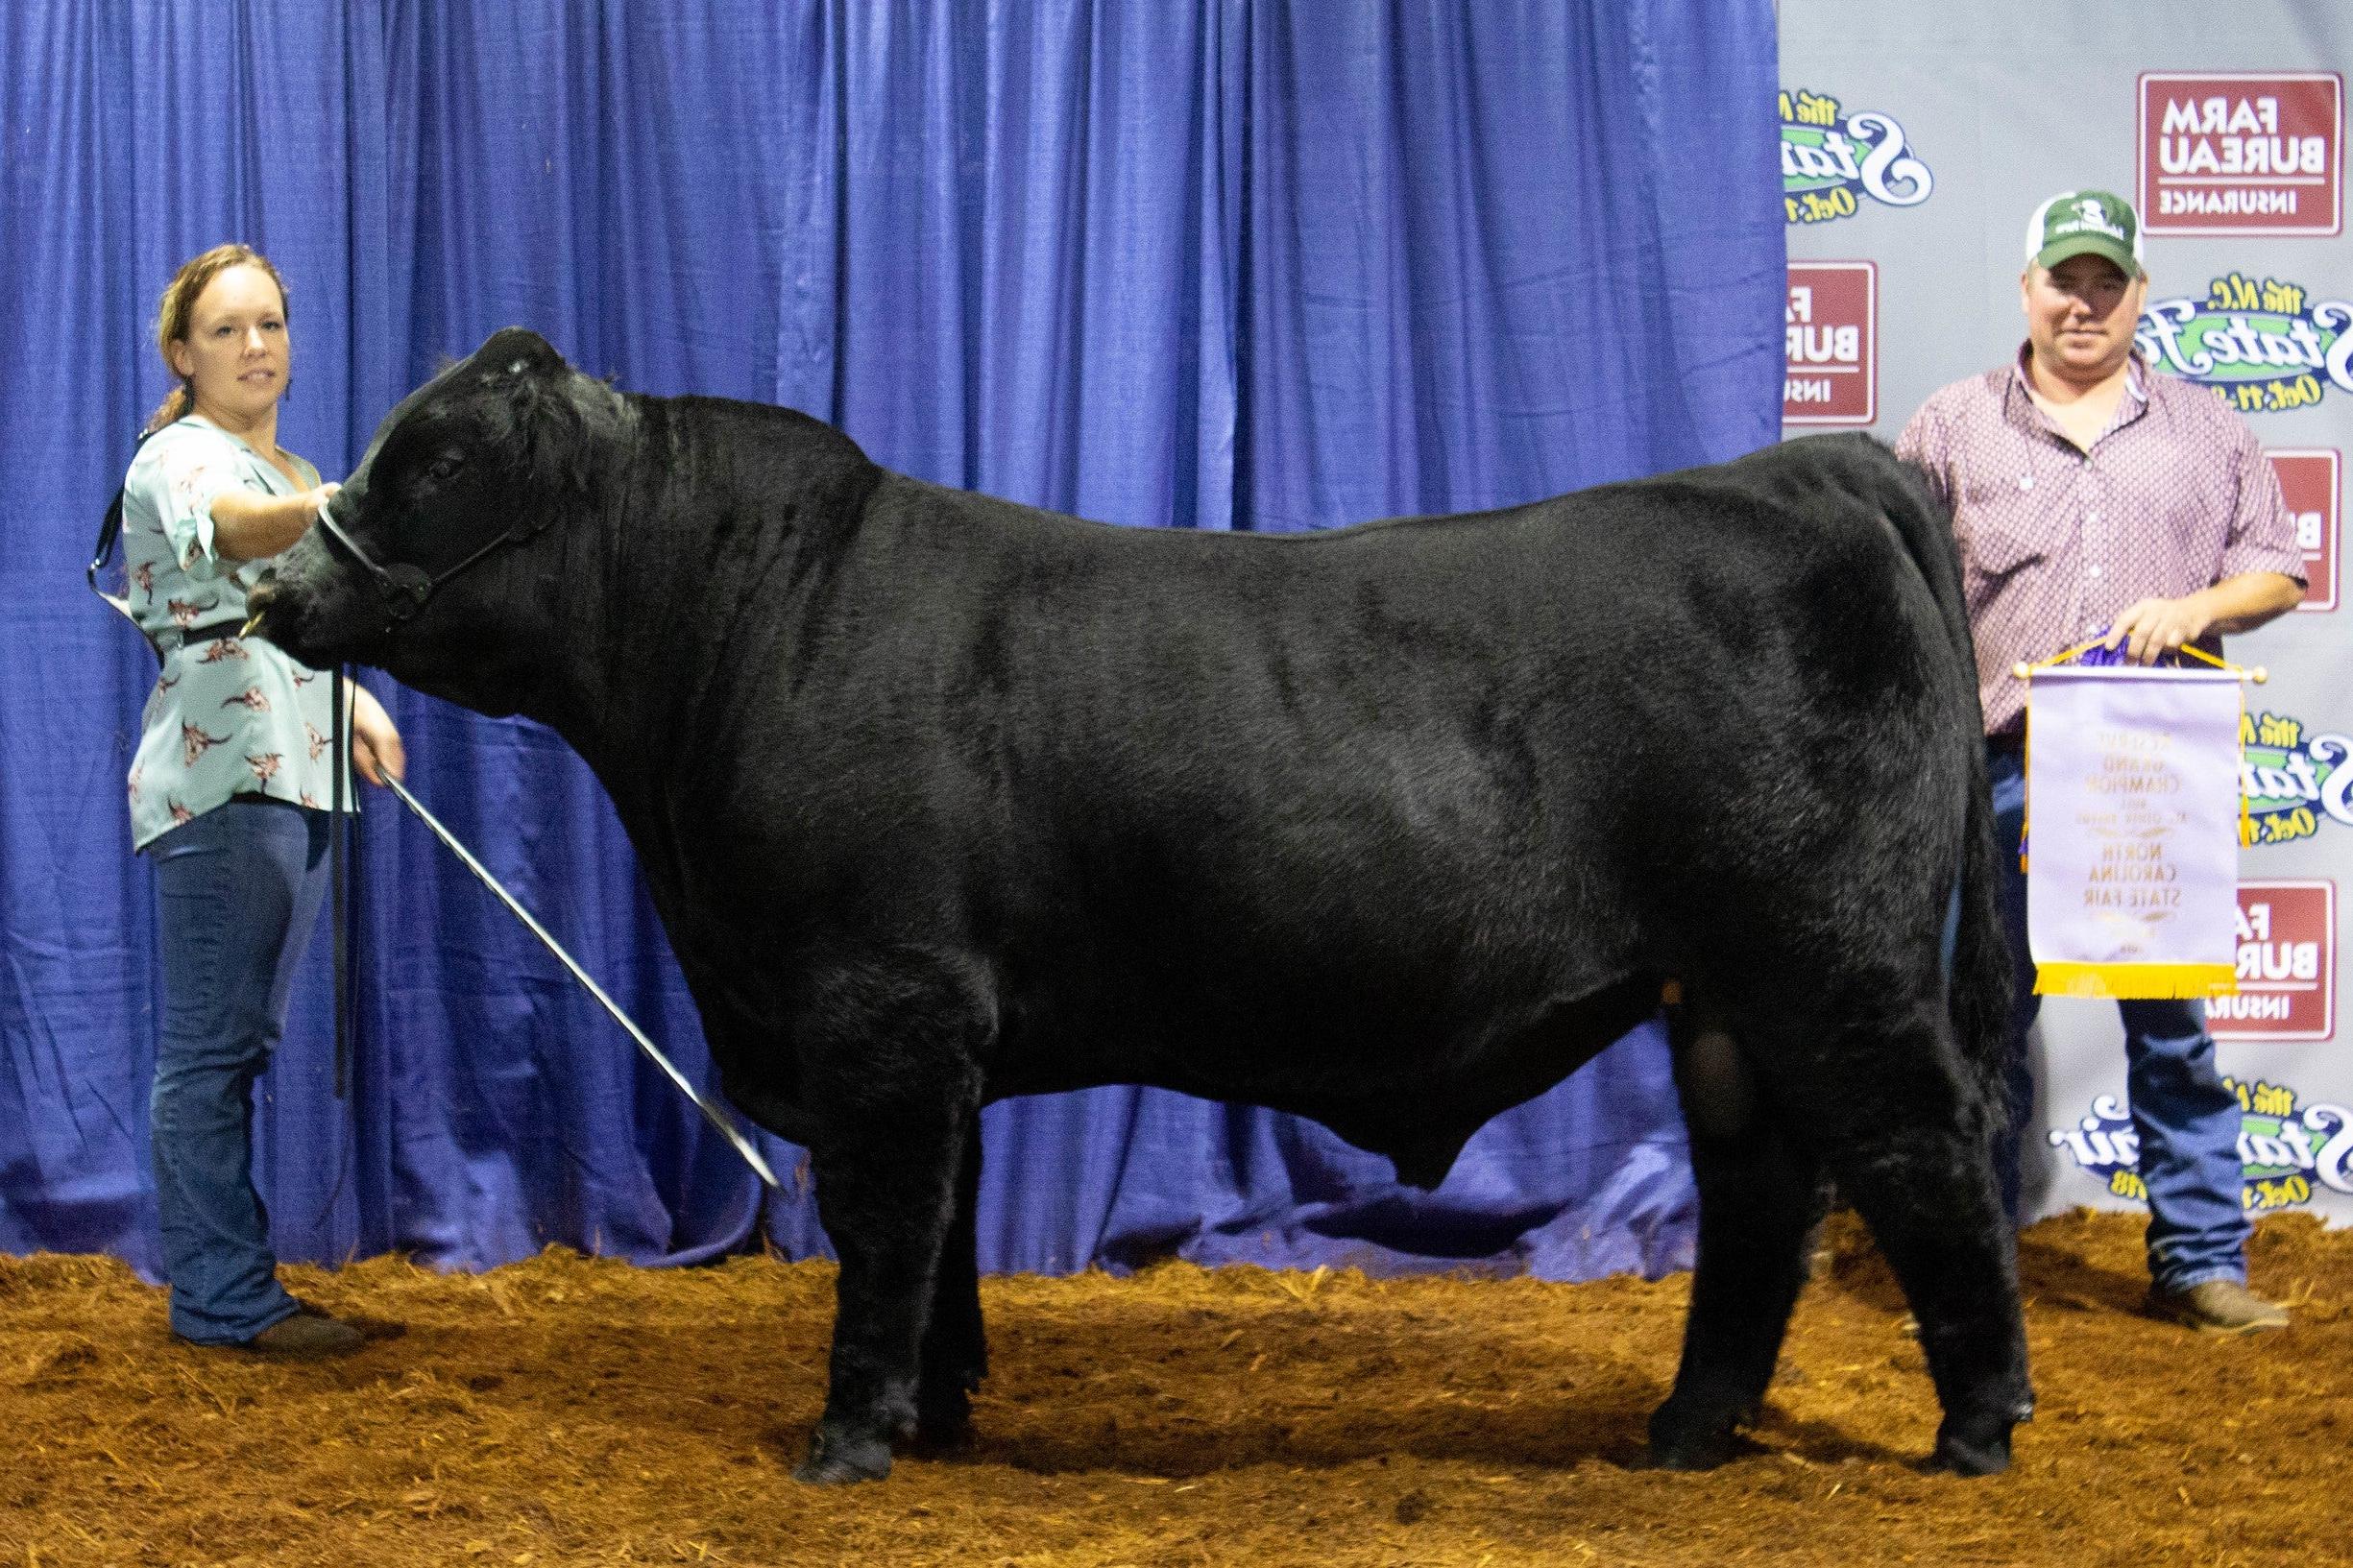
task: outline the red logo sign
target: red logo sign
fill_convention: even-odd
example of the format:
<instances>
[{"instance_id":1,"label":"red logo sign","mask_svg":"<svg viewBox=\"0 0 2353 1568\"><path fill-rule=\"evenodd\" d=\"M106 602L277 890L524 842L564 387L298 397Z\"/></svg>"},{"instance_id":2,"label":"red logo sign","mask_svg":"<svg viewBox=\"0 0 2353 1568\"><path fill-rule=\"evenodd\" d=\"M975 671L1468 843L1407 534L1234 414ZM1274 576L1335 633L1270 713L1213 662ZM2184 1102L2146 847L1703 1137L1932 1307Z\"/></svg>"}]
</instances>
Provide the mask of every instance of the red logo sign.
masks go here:
<instances>
[{"instance_id":1,"label":"red logo sign","mask_svg":"<svg viewBox=\"0 0 2353 1568\"><path fill-rule=\"evenodd\" d=\"M2243 881L2238 890L2237 996L2212 997L2207 1002L2209 1032L2218 1039L2324 1041L2332 1037L2335 969L2334 883L2326 880Z\"/></svg>"},{"instance_id":2,"label":"red logo sign","mask_svg":"<svg viewBox=\"0 0 2353 1568\"><path fill-rule=\"evenodd\" d=\"M2277 476L2303 552L2308 585L2301 611L2332 611L2338 606L2338 569L2340 528L2340 453L2333 449L2292 450L2278 449L2266 452Z\"/></svg>"},{"instance_id":3,"label":"red logo sign","mask_svg":"<svg viewBox=\"0 0 2353 1568\"><path fill-rule=\"evenodd\" d=\"M2341 79L2337 73L2233 74L2145 73L2140 78L2140 214L2147 234L2229 234L2336 235L2341 229Z\"/></svg>"},{"instance_id":4,"label":"red logo sign","mask_svg":"<svg viewBox=\"0 0 2353 1568\"><path fill-rule=\"evenodd\" d=\"M1876 264L1868 261L1790 262L1785 311L1786 355L1783 422L1792 425L1870 425L1877 419Z\"/></svg>"}]
</instances>

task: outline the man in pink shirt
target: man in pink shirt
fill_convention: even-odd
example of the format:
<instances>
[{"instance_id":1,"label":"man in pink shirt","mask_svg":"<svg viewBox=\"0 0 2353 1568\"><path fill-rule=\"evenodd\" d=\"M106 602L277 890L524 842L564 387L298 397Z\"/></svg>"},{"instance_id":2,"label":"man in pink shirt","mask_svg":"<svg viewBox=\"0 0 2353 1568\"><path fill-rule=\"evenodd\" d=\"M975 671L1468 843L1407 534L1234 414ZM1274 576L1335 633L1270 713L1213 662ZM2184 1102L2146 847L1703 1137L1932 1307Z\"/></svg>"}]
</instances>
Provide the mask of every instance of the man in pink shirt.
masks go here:
<instances>
[{"instance_id":1,"label":"man in pink shirt","mask_svg":"<svg viewBox=\"0 0 2353 1568\"><path fill-rule=\"evenodd\" d=\"M1905 426L1896 451L1922 467L1953 514L1977 653L1998 835L2014 845L2022 831L2024 687L2010 670L2097 637L2133 662L2151 664L2190 643L2215 650L2221 633L2250 630L2293 608L2302 598L2302 558L2277 484L2251 430L2206 389L2154 374L2134 344L2147 284L2136 212L2108 191L2065 191L2037 206L2028 225L2021 293L2027 337L2012 363L1937 391ZM2151 1217L2147 1234L2152 1313L2207 1331L2238 1334L2286 1326L2287 1313L2246 1291L2237 1098L2221 1083L2200 1001L2123 1001L2129 1095ZM2014 1123L1996 1149L2005 1201L2018 1212L2020 1119L2033 1102L2024 1041L2039 1006L2026 937L2026 879L2006 853L2002 905L2018 986L2008 1061Z\"/></svg>"}]
</instances>

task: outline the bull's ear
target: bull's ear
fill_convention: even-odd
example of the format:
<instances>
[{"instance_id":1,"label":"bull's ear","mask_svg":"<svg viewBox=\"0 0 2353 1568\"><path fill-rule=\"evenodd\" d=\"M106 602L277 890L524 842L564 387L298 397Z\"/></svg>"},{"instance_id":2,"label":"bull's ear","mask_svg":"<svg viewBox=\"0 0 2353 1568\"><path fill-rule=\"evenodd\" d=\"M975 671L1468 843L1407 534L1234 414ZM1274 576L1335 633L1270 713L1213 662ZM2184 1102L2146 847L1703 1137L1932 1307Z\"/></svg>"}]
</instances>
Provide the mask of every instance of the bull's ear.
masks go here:
<instances>
[{"instance_id":1,"label":"bull's ear","mask_svg":"<svg viewBox=\"0 0 2353 1568\"><path fill-rule=\"evenodd\" d=\"M564 368L565 360L544 338L527 328L508 327L496 333L475 352L474 361L485 369L497 374L514 374L547 372Z\"/></svg>"}]
</instances>

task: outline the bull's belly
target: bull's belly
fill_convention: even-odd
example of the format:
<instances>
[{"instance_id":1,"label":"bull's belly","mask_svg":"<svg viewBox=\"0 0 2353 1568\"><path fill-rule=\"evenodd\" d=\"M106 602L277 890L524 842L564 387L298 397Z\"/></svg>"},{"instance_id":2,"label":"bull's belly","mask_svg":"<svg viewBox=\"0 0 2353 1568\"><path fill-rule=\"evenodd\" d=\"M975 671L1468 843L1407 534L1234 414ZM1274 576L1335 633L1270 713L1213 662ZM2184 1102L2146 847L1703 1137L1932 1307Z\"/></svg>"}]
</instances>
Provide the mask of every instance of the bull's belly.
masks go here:
<instances>
[{"instance_id":1,"label":"bull's belly","mask_svg":"<svg viewBox=\"0 0 2353 1568\"><path fill-rule=\"evenodd\" d=\"M1049 1029L1018 1010L1009 1013L986 1077L989 1098L1122 1084L1162 1088L1217 1100L1253 1104L1315 1120L1359 1146L1392 1158L1405 1180L1434 1188L1468 1139L1495 1115L1544 1093L1658 1009L1658 979L1635 975L1588 993L1476 1017L1369 1018L1336 1006L1318 1019L1290 1007L1256 1023L1223 1008L1206 1017L1147 1016L1136 1010Z\"/></svg>"}]
</instances>

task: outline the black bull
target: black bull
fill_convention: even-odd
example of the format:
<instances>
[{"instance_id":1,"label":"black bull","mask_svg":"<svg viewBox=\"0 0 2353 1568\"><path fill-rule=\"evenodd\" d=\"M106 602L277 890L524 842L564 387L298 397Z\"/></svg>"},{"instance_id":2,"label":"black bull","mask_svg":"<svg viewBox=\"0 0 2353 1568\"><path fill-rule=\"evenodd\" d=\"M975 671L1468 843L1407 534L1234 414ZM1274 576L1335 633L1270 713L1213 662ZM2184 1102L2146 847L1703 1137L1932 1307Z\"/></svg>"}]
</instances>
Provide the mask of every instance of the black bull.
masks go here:
<instances>
[{"instance_id":1,"label":"black bull","mask_svg":"<svg viewBox=\"0 0 2353 1568\"><path fill-rule=\"evenodd\" d=\"M1304 1114L1433 1186L1476 1127L1569 1073L1666 995L1701 1204L1698 1259L1681 1366L1649 1435L1662 1462L1692 1467L1722 1459L1775 1367L1824 1175L1863 1214L1908 1295L1943 1410L1935 1461L1973 1473L2001 1468L2030 1404L2013 1252L1987 1149L2005 990L1972 660L1947 526L1906 470L1861 437L1797 442L1729 464L1473 516L1397 519L1293 539L1105 526L885 472L841 433L788 409L620 394L570 368L540 337L510 328L400 403L334 503L256 598L267 634L307 664L359 661L473 710L537 717L573 744L612 795L701 1013L726 1093L758 1122L811 1150L821 1219L841 1260L828 1401L801 1476L829 1482L886 1474L894 1441L958 1439L985 1361L973 1250L979 1109L993 1098L1135 1082Z\"/></svg>"}]
</instances>

